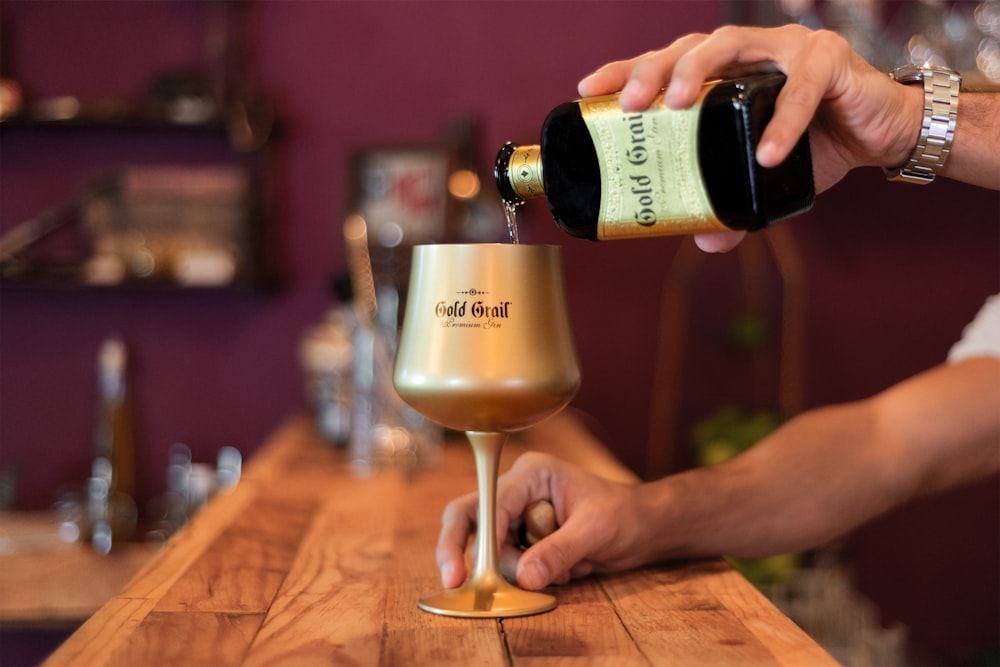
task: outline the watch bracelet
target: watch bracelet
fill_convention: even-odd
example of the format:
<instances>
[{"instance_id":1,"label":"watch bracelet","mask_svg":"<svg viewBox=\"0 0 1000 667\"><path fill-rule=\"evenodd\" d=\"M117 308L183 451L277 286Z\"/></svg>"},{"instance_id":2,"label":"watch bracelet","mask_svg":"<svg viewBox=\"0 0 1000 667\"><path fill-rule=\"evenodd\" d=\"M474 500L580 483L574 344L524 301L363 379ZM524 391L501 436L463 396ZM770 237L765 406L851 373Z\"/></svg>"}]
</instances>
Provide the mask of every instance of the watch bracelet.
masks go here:
<instances>
[{"instance_id":1,"label":"watch bracelet","mask_svg":"<svg viewBox=\"0 0 1000 667\"><path fill-rule=\"evenodd\" d=\"M924 114L917 143L906 163L895 169L884 170L890 179L924 184L930 183L941 170L950 154L957 118L958 97L961 79L958 73L940 69L924 69L920 78L924 89ZM902 83L916 82L911 79ZM893 72L891 76L897 80Z\"/></svg>"}]
</instances>

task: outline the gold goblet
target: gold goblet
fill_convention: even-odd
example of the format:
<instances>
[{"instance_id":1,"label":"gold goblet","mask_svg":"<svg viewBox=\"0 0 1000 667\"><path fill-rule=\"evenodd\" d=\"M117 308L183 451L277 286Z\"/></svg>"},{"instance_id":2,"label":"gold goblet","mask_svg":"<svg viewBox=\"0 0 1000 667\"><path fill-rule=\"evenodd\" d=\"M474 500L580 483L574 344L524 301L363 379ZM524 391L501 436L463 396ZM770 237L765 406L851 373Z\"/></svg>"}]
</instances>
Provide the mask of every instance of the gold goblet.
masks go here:
<instances>
[{"instance_id":1,"label":"gold goblet","mask_svg":"<svg viewBox=\"0 0 1000 667\"><path fill-rule=\"evenodd\" d=\"M496 492L499 457L508 433L530 427L564 408L579 388L580 374L566 304L560 249L556 246L504 244L454 244L415 246L407 303L394 372L394 384L402 399L430 420L467 434L475 456L479 496L477 549L473 575L463 586L421 597L418 605L426 611L449 616L472 617L498 617L526 615L550 610L557 604L551 595L523 590L507 582L499 572L496 526Z\"/></svg>"}]
</instances>

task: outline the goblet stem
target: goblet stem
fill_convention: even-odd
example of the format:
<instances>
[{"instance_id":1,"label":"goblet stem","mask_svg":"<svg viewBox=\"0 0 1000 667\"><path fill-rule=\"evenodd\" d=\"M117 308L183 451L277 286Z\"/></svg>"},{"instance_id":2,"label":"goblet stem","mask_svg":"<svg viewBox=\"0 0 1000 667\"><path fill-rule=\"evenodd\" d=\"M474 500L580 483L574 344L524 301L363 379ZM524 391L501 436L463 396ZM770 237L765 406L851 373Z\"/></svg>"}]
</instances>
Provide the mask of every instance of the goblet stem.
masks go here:
<instances>
[{"instance_id":1,"label":"goblet stem","mask_svg":"<svg viewBox=\"0 0 1000 667\"><path fill-rule=\"evenodd\" d=\"M496 529L496 500L498 471L501 452L508 435L502 432L484 432L468 431L466 435L472 447L475 460L479 498L477 551L472 579L475 586L484 593L492 593L498 587L501 576L499 569L499 553Z\"/></svg>"},{"instance_id":2,"label":"goblet stem","mask_svg":"<svg viewBox=\"0 0 1000 667\"><path fill-rule=\"evenodd\" d=\"M505 580L500 572L498 542L496 527L496 498L499 458L508 434L501 432L484 432L468 431L467 436L474 452L479 497L477 550L473 574L469 580L459 588L447 590L425 596L418 603L421 609L441 615L478 618L523 616L551 610L557 604L554 597L544 593L522 590Z\"/></svg>"}]
</instances>

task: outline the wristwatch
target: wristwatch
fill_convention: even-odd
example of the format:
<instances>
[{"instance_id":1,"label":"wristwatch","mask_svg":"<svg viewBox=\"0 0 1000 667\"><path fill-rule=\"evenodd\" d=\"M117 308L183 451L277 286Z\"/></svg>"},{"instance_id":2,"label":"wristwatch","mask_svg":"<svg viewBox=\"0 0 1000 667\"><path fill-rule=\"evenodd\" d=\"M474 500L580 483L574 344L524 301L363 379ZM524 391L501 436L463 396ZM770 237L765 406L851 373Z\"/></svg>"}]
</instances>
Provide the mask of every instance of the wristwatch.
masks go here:
<instances>
[{"instance_id":1,"label":"wristwatch","mask_svg":"<svg viewBox=\"0 0 1000 667\"><path fill-rule=\"evenodd\" d=\"M924 89L924 114L919 139L907 162L899 167L884 170L888 180L920 184L929 184L941 170L951 150L956 124L959 91L962 79L960 74L946 67L907 65L892 70L889 75L894 80L905 84L922 82Z\"/></svg>"}]
</instances>

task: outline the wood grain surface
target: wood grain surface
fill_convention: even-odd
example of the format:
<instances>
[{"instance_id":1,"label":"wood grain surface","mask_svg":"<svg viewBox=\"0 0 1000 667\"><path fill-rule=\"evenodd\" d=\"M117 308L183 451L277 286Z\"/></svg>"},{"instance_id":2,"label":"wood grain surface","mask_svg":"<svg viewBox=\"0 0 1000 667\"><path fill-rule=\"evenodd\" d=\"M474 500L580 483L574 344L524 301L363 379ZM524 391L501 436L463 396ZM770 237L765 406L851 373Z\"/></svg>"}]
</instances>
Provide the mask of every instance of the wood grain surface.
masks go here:
<instances>
[{"instance_id":1,"label":"wood grain surface","mask_svg":"<svg viewBox=\"0 0 1000 667\"><path fill-rule=\"evenodd\" d=\"M127 584L132 577L155 555L153 548L139 543L125 543L106 555L98 554L87 543L63 541L59 536L58 520L53 512L33 511L29 512L0 512L0 622L9 627L75 627L92 615ZM0 666L4 662L0 646Z\"/></svg>"},{"instance_id":2,"label":"wood grain surface","mask_svg":"<svg viewBox=\"0 0 1000 667\"><path fill-rule=\"evenodd\" d=\"M657 565L618 575L593 577L552 589L559 601L556 610L535 616L501 619L458 619L419 611L416 599L441 587L433 553L443 508L449 500L476 487L471 451L459 437L448 442L434 466L411 473L389 470L366 477L355 476L340 453L322 444L308 420L295 418L285 424L250 462L237 488L216 498L145 567L124 590L90 619L49 658L45 665L262 665L422 665L550 667L568 665L788 665L834 665L834 660L721 560ZM547 450L613 478L635 479L569 415L507 444L502 467L527 448Z\"/></svg>"}]
</instances>

